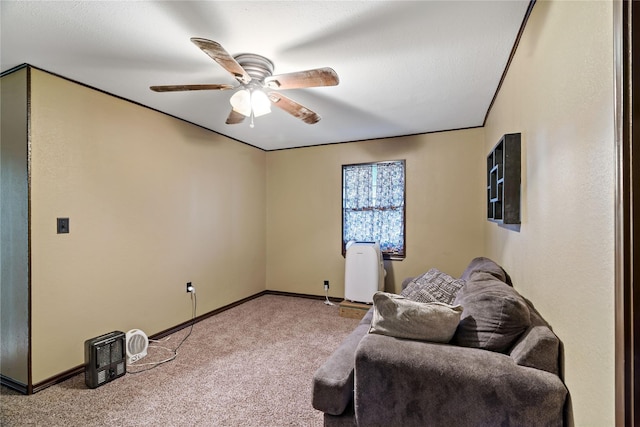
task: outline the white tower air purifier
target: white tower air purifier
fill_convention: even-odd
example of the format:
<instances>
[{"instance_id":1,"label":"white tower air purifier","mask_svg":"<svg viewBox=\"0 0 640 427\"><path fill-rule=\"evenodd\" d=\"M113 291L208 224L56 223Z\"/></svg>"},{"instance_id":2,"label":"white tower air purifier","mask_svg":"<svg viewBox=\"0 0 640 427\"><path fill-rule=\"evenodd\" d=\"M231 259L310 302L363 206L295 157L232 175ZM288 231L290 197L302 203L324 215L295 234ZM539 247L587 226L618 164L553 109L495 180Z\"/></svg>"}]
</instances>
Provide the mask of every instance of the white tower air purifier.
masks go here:
<instances>
[{"instance_id":1,"label":"white tower air purifier","mask_svg":"<svg viewBox=\"0 0 640 427\"><path fill-rule=\"evenodd\" d=\"M354 242L347 246L345 266L345 299L351 301L365 303L369 304L373 302L373 296L375 292L384 290L384 281L385 273L382 256L378 242Z\"/></svg>"}]
</instances>

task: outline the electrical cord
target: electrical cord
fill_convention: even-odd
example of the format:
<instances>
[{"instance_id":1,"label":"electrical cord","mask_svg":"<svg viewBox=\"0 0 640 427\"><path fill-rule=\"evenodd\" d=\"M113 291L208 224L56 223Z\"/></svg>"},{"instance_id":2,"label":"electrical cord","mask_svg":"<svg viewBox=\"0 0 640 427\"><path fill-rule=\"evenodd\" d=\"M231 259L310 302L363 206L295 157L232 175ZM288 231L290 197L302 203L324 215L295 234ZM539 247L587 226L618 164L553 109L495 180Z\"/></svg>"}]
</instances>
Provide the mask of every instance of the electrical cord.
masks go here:
<instances>
[{"instance_id":1,"label":"electrical cord","mask_svg":"<svg viewBox=\"0 0 640 427\"><path fill-rule=\"evenodd\" d=\"M137 367L144 366L153 366L149 368L137 371L128 371L133 374L140 373L152 369L157 366L171 361L175 359L177 355L174 350L166 347L158 346L151 346L148 348L156 348L165 350L174 353L170 357L161 361L156 362L142 363L137 363L129 365L129 367L133 366Z\"/></svg>"},{"instance_id":2,"label":"electrical cord","mask_svg":"<svg viewBox=\"0 0 640 427\"><path fill-rule=\"evenodd\" d=\"M151 342L156 343L160 343L169 341L171 338L171 336L169 336L163 339L157 340L159 339L152 339L148 338L148 340L151 344Z\"/></svg>"},{"instance_id":3,"label":"electrical cord","mask_svg":"<svg viewBox=\"0 0 640 427\"><path fill-rule=\"evenodd\" d=\"M197 299L195 289L191 292L192 312L192 317L189 331L185 337L183 338L175 349L154 345L150 345L149 348L156 348L165 350L173 353L171 356L163 360L157 362L141 363L137 363L129 364L128 367L149 366L148 368L134 371L129 371L127 373L136 374L148 371L166 363L173 361L178 356L178 351L182 345L191 334L194 326L197 309ZM169 340L171 336L162 341L158 340L148 340L151 342L165 342Z\"/></svg>"},{"instance_id":4,"label":"electrical cord","mask_svg":"<svg viewBox=\"0 0 640 427\"><path fill-rule=\"evenodd\" d=\"M328 286L325 286L325 304L331 306L336 305L330 301L328 295Z\"/></svg>"}]
</instances>

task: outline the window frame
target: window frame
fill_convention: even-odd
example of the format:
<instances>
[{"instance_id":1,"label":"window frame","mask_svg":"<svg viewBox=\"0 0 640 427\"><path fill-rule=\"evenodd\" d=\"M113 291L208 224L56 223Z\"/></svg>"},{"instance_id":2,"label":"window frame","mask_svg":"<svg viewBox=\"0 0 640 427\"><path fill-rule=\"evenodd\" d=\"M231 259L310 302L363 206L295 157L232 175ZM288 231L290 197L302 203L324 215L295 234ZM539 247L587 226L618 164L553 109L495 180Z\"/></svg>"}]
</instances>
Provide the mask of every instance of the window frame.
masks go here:
<instances>
[{"instance_id":1,"label":"window frame","mask_svg":"<svg viewBox=\"0 0 640 427\"><path fill-rule=\"evenodd\" d=\"M407 246L406 219L406 208L407 180L406 159L399 159L397 160L390 160L367 162L343 164L341 167L342 180L341 197L341 239L342 255L346 257L346 253L345 230L345 199L344 195L345 187L345 167L362 166L395 163L402 163L404 179L403 192L402 217L402 226L403 242L402 253L394 253L382 251L383 260L394 260L401 261L406 258Z\"/></svg>"}]
</instances>

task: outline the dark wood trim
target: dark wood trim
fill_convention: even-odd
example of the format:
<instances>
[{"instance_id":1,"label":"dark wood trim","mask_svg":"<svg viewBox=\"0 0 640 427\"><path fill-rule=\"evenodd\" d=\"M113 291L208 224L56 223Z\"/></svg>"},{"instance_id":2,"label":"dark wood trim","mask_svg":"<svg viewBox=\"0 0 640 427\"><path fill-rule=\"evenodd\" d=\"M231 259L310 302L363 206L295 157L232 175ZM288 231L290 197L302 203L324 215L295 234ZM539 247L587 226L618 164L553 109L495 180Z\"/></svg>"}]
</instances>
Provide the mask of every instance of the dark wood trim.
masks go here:
<instances>
[{"instance_id":1,"label":"dark wood trim","mask_svg":"<svg viewBox=\"0 0 640 427\"><path fill-rule=\"evenodd\" d=\"M25 63L1 73L0 77L16 71L22 68L27 67L34 69L99 92L136 105L159 113L225 137L236 142L255 148L264 152L281 151L296 149L312 148L317 147L333 145L346 144L358 142L366 142L380 140L393 139L424 135L439 134L437 133L468 130L482 128L484 125L439 130L430 132L409 134L367 139L342 141L304 146L291 147L275 149L264 149L211 129L167 113L145 105L78 81L50 71Z\"/></svg>"},{"instance_id":2,"label":"dark wood trim","mask_svg":"<svg viewBox=\"0 0 640 427\"><path fill-rule=\"evenodd\" d=\"M640 215L640 175L640 165L637 158L640 151L640 123L633 126L630 118L630 126L634 130L631 139L632 151L636 157L635 161L631 162L633 166L632 175L632 189L633 199L631 225L632 233L629 244L631 248L630 261L629 259L631 290L633 296L631 300L631 329L629 333L633 340L633 362L631 383L633 389L630 397L631 403L630 425L640 425L640 293L640 281L636 279L633 266L640 266L640 221L637 221ZM640 118L640 69L637 65L632 71L632 117ZM635 10L632 26L637 30L632 32L634 40L633 56L632 63L640 64L640 10L637 2L632 2Z\"/></svg>"},{"instance_id":3,"label":"dark wood trim","mask_svg":"<svg viewBox=\"0 0 640 427\"><path fill-rule=\"evenodd\" d=\"M385 137L378 137L369 139L351 140L328 143L317 144L308 146L304 146L290 147L266 150L264 151L270 152L291 150L298 149L310 149L318 147L336 145L347 144L361 142L367 142L380 141L390 139L394 139L405 138L424 135L431 135L440 133L478 129L482 128L484 124L482 125L459 128L443 129L434 131L410 134L396 135Z\"/></svg>"},{"instance_id":4,"label":"dark wood trim","mask_svg":"<svg viewBox=\"0 0 640 427\"><path fill-rule=\"evenodd\" d=\"M625 255L626 251L624 233L627 227L625 223L624 207L628 204L625 197L626 185L624 181L625 162L624 157L624 115L624 66L623 51L624 30L623 17L625 8L623 2L614 2L614 23L613 27L614 49L614 91L615 103L614 107L615 147L615 181L616 185L615 194L615 313L615 418L617 426L624 426L627 409L626 400L627 387L626 378L627 340L625 322L626 314L624 308L626 299L624 286L626 265Z\"/></svg>"},{"instance_id":5,"label":"dark wood trim","mask_svg":"<svg viewBox=\"0 0 640 427\"><path fill-rule=\"evenodd\" d=\"M632 360L630 384L631 391L628 397L630 409L627 415L627 423L634 426L640 425L640 288L640 284L634 273L634 266L640 265L640 222L636 223L640 213L640 164L637 159L640 152L640 122L633 126L633 118L639 119L640 115L640 67L631 65L640 63L640 5L635 1L629 1L628 11L631 16L629 20L627 35L631 37L629 49L631 56L628 63L629 77L627 88L631 92L628 96L630 105L628 119L628 127L631 131L629 145L629 162L631 166L631 177L630 192L633 199L630 208L629 249L629 284L632 296L630 300L631 307L628 333L632 340Z\"/></svg>"},{"instance_id":6,"label":"dark wood trim","mask_svg":"<svg viewBox=\"0 0 640 427\"><path fill-rule=\"evenodd\" d=\"M640 340L637 336L640 331L640 285L634 274L634 266L640 265L640 230L636 222L640 212L640 166L637 157L640 152L640 123L633 127L633 118L640 118L640 68L631 66L640 63L640 7L637 1L628 1L628 22L625 33L630 54L627 67L629 74L625 87L630 92L627 96L629 108L627 117L630 134L628 161L631 166L630 191L631 202L628 213L630 217L628 241L629 251L628 256L629 272L628 276L631 295L629 302L631 306L628 321L628 333L632 341L631 346L631 373L629 381L631 389L628 398L630 407L627 416L627 422L632 426L640 425Z\"/></svg>"},{"instance_id":7,"label":"dark wood trim","mask_svg":"<svg viewBox=\"0 0 640 427\"><path fill-rule=\"evenodd\" d=\"M27 235L27 262L28 266L27 289L27 296L28 324L27 375L28 380L27 387L27 394L33 394L32 343L32 270L32 233L31 229L32 219L32 121L32 90L31 67L26 66L27 90L27 113L27 166Z\"/></svg>"},{"instance_id":8,"label":"dark wood trim","mask_svg":"<svg viewBox=\"0 0 640 427\"><path fill-rule=\"evenodd\" d=\"M185 328L235 307L264 295L272 295L293 297L313 299L324 300L324 296L294 293L270 290L265 290L242 299L206 313L157 333L149 337L152 339L159 339L177 332ZM338 301L342 301L342 299L330 298L331 300Z\"/></svg>"},{"instance_id":9,"label":"dark wood trim","mask_svg":"<svg viewBox=\"0 0 640 427\"><path fill-rule=\"evenodd\" d=\"M18 392L24 394L29 394L27 385L24 384L17 381L13 379L0 374L0 384Z\"/></svg>"},{"instance_id":10,"label":"dark wood trim","mask_svg":"<svg viewBox=\"0 0 640 427\"><path fill-rule=\"evenodd\" d=\"M520 42L520 41L533 8L537 0L530 0L528 7L515 40L506 65L498 85L495 92L492 100L488 108L483 121L482 127L485 126L490 113L499 93L507 74Z\"/></svg>"},{"instance_id":11,"label":"dark wood trim","mask_svg":"<svg viewBox=\"0 0 640 427\"><path fill-rule=\"evenodd\" d=\"M31 67L27 64L22 64L0 73L0 77L6 76L21 70L25 68L26 80L26 146L26 159L25 166L27 173L27 268L28 272L27 277L27 349L27 385L1 374L0 375L0 384L4 385L10 388L26 394L32 394L33 390L32 381L32 325L31 316L32 304L31 291L32 275L31 260L32 256L31 247L31 194L32 190L31 185L31 90L32 86L31 81Z\"/></svg>"},{"instance_id":12,"label":"dark wood trim","mask_svg":"<svg viewBox=\"0 0 640 427\"><path fill-rule=\"evenodd\" d=\"M20 68L27 67L34 69L73 83L99 92L113 97L156 112L161 114L192 125L225 137L240 143L257 149L266 152L267 150L261 148L211 129L170 114L140 103L106 91L70 78L29 64L23 64L7 71L1 75L12 72Z\"/></svg>"},{"instance_id":13,"label":"dark wood trim","mask_svg":"<svg viewBox=\"0 0 640 427\"><path fill-rule=\"evenodd\" d=\"M640 129L633 127L633 117L640 117L640 86L637 66L634 70L632 65L640 60L640 39L637 30L634 34L633 27L640 28L640 11L636 2L628 0L613 2L614 14L614 35L615 131L616 180L615 207L615 412L616 426L634 426L640 423L640 410L639 406L640 382L638 375L640 368L640 340L636 338L636 331L640 331L640 287L634 277L634 266L639 262L640 246L639 230L635 223L640 207L640 201L637 195L640 188L640 166L633 158L640 148Z\"/></svg>"},{"instance_id":14,"label":"dark wood trim","mask_svg":"<svg viewBox=\"0 0 640 427\"><path fill-rule=\"evenodd\" d=\"M266 290L260 292L206 313L150 336L151 339L159 339L177 332L196 323L252 300L264 295L271 295L319 300L325 300L325 296L295 293L270 290ZM85 365L80 365L49 378L35 385L25 385L3 376L0 377L0 384L24 394L32 394L69 379L74 376L83 373L85 369ZM329 297L331 301L337 303L342 302L341 298Z\"/></svg>"},{"instance_id":15,"label":"dark wood trim","mask_svg":"<svg viewBox=\"0 0 640 427\"><path fill-rule=\"evenodd\" d=\"M150 336L151 339L159 339L177 332L185 328L211 317L233 308L264 295L272 295L292 297L313 299L322 300L326 298L324 296L304 294L270 290L265 290L242 299L206 313L167 329ZM337 301L342 301L342 299L332 298L331 299Z\"/></svg>"},{"instance_id":16,"label":"dark wood trim","mask_svg":"<svg viewBox=\"0 0 640 427\"><path fill-rule=\"evenodd\" d=\"M272 295L292 297L319 300L325 300L327 297L319 295L301 294L281 291L267 290L261 294L268 295ZM328 297L329 300L333 302L339 302L343 301L343 298L332 297Z\"/></svg>"},{"instance_id":17,"label":"dark wood trim","mask_svg":"<svg viewBox=\"0 0 640 427\"><path fill-rule=\"evenodd\" d=\"M150 336L151 339L159 339L177 332L183 329L215 315L240 305L244 303L264 295L266 291L262 291L258 293L242 299L206 313L184 322Z\"/></svg>"},{"instance_id":18,"label":"dark wood trim","mask_svg":"<svg viewBox=\"0 0 640 427\"><path fill-rule=\"evenodd\" d=\"M51 386L62 382L71 378L76 375L83 373L85 369L85 365L81 365L63 372L31 386L31 390L28 394L32 394L38 392L47 388Z\"/></svg>"},{"instance_id":19,"label":"dark wood trim","mask_svg":"<svg viewBox=\"0 0 640 427\"><path fill-rule=\"evenodd\" d=\"M2 72L0 72L0 78L13 73L29 66L28 64L24 63L19 65Z\"/></svg>"}]
</instances>

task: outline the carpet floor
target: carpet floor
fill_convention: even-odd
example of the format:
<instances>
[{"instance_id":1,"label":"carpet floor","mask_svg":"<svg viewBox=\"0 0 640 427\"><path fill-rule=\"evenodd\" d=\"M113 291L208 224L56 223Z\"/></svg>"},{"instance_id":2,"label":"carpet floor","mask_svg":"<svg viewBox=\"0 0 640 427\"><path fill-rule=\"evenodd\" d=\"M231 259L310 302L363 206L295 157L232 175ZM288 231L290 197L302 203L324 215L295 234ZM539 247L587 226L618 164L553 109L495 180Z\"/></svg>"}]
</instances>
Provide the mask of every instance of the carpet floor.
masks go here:
<instances>
[{"instance_id":1,"label":"carpet floor","mask_svg":"<svg viewBox=\"0 0 640 427\"><path fill-rule=\"evenodd\" d=\"M88 389L81 374L29 396L22 395L2 386L0 392L0 425L7 426L250 426L322 426L322 413L311 407L312 377L315 371L358 324L359 320L339 317L337 305L329 307L321 300L284 296L264 295L194 324L191 335L184 341L175 360L136 374L130 373L149 366L130 366L126 375L95 389ZM185 328L159 343L153 343L148 356L138 363L162 360L171 354L158 346L175 348L191 329Z\"/></svg>"}]
</instances>

